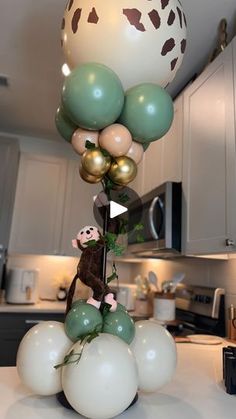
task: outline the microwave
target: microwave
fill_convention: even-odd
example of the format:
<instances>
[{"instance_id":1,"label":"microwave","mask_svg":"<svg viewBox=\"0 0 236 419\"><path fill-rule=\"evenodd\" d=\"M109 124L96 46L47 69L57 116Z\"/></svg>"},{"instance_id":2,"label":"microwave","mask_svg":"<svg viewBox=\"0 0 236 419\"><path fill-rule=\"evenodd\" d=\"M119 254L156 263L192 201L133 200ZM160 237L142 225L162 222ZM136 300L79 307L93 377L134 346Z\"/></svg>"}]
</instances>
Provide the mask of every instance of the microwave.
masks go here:
<instances>
[{"instance_id":1,"label":"microwave","mask_svg":"<svg viewBox=\"0 0 236 419\"><path fill-rule=\"evenodd\" d=\"M173 182L166 182L143 196L141 199L134 202L130 205L128 215L128 226L129 230L128 239L128 252L139 257L143 257L172 258L170 257L181 255L181 214L182 192L181 183Z\"/></svg>"}]
</instances>

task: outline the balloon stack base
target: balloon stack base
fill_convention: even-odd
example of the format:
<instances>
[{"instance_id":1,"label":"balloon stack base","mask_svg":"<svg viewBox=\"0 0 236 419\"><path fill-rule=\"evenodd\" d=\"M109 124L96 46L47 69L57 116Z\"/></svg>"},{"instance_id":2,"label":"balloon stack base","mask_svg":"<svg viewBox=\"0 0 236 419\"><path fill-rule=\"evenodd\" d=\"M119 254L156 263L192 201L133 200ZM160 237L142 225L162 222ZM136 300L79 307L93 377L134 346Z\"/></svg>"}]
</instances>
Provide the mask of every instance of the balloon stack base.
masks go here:
<instances>
[{"instance_id":1,"label":"balloon stack base","mask_svg":"<svg viewBox=\"0 0 236 419\"><path fill-rule=\"evenodd\" d=\"M60 404L67 409L71 410L75 410L73 408L68 401L63 391L61 392L56 394L56 397ZM133 400L126 410L127 410L137 402L138 398L138 394L137 392Z\"/></svg>"}]
</instances>

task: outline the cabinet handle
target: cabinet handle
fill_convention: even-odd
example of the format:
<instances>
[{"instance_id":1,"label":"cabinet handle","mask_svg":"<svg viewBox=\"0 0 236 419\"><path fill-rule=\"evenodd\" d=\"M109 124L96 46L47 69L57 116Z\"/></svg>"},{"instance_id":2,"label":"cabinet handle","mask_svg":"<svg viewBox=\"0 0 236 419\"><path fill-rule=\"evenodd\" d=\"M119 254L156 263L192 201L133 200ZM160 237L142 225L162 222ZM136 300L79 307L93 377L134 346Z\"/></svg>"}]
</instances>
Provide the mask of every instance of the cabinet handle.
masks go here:
<instances>
[{"instance_id":1,"label":"cabinet handle","mask_svg":"<svg viewBox=\"0 0 236 419\"><path fill-rule=\"evenodd\" d=\"M226 241L226 245L227 247L234 246L235 246L235 241L231 239L227 238Z\"/></svg>"},{"instance_id":2,"label":"cabinet handle","mask_svg":"<svg viewBox=\"0 0 236 419\"><path fill-rule=\"evenodd\" d=\"M26 321L25 319L25 324L29 324L27 325L32 324L33 325L38 324L44 322L44 320L40 320L34 319L36 320L31 319L27 319Z\"/></svg>"}]
</instances>

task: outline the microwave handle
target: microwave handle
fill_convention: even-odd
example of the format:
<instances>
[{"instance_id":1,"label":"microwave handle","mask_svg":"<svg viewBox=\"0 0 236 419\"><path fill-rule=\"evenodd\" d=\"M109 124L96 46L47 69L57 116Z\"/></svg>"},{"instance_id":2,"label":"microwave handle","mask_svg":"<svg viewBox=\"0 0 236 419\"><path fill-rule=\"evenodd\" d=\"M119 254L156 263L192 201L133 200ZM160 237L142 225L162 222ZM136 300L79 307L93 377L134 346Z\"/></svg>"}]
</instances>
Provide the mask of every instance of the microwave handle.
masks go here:
<instances>
[{"instance_id":1,"label":"microwave handle","mask_svg":"<svg viewBox=\"0 0 236 419\"><path fill-rule=\"evenodd\" d=\"M156 204L158 204L162 214L162 220L164 216L163 211L163 203L159 196L156 196L152 201L152 202L149 209L149 223L151 232L153 239L157 240L159 239L159 235L162 227L162 223L159 230L158 232L157 232L154 225L154 211Z\"/></svg>"}]
</instances>

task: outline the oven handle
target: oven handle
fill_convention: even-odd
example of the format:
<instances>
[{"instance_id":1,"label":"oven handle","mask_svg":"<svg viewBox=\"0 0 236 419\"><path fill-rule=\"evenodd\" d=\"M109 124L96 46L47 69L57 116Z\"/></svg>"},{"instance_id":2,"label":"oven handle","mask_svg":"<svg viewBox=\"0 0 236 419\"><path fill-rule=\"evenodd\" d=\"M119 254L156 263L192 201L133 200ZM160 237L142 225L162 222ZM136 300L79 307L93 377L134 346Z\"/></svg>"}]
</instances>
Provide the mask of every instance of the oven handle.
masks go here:
<instances>
[{"instance_id":1,"label":"oven handle","mask_svg":"<svg viewBox=\"0 0 236 419\"><path fill-rule=\"evenodd\" d=\"M162 228L163 220L164 219L163 208L164 206L162 201L159 196L156 196L152 201L152 202L149 209L149 223L151 232L153 239L158 240L159 238L160 232ZM158 204L161 212L161 221L159 231L157 232L154 225L154 211L156 204Z\"/></svg>"}]
</instances>

